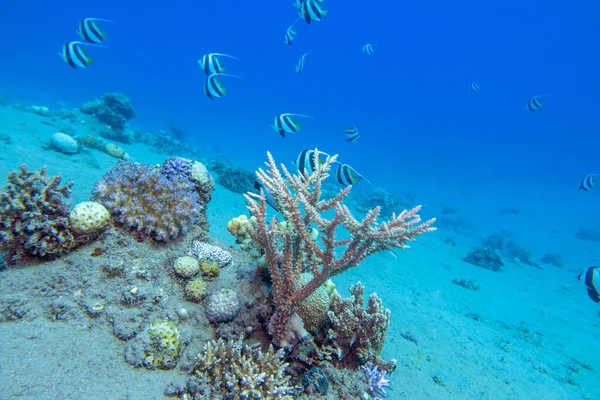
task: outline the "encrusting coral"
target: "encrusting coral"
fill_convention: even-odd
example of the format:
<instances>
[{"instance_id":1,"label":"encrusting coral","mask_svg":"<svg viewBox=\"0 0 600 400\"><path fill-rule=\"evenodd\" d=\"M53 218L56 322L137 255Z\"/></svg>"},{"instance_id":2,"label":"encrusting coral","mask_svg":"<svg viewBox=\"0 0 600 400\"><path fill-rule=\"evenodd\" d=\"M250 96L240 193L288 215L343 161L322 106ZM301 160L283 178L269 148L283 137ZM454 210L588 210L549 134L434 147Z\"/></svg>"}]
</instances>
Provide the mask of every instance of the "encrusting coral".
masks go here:
<instances>
[{"instance_id":1,"label":"encrusting coral","mask_svg":"<svg viewBox=\"0 0 600 400\"><path fill-rule=\"evenodd\" d=\"M0 193L0 252L6 253L6 262L12 265L26 256L33 256L43 258L51 258L59 256L68 252L76 246L76 241L69 220L69 212L72 181L60 187L61 174L49 177L45 166L39 171L28 171L26 165L20 165L20 171L11 172L8 176L8 185Z\"/></svg>"},{"instance_id":2,"label":"encrusting coral","mask_svg":"<svg viewBox=\"0 0 600 400\"><path fill-rule=\"evenodd\" d=\"M253 240L263 248L273 286L273 298L276 310L269 323L269 330L273 337L273 344L289 348L308 335L297 312L298 305L307 298L330 278L356 266L367 257L376 253L394 248L407 249L407 243L423 233L433 230L434 219L422 222L418 214L420 207L402 211L385 222L378 223L379 207L368 211L362 221L358 221L351 213L347 206L342 203L351 190L351 186L342 189L334 198L321 200L321 184L328 177L332 165L337 162L337 156L328 156L321 162L320 153L315 149L315 168L312 174L291 174L283 164L280 169L269 152L266 171L259 169L256 174L261 184L272 196L281 214L287 223L284 230L276 216L269 222L267 218L267 203L264 189L258 194L251 192L245 194L249 211L257 219L248 230ZM311 272L314 277L304 286L299 286L299 277L302 272ZM347 239L336 239L337 228L345 228L351 236ZM320 243L314 240L310 233L314 224L320 232ZM324 218L322 213L333 210L333 219ZM342 256L337 257L336 250L343 246ZM283 242L283 246L278 246L278 242Z\"/></svg>"},{"instance_id":3,"label":"encrusting coral","mask_svg":"<svg viewBox=\"0 0 600 400\"><path fill-rule=\"evenodd\" d=\"M197 360L190 373L190 378L187 385L189 393L183 394L182 399L260 399L280 400L293 399L294 387L290 385L291 376L285 372L289 365L283 360L284 356L283 348L275 352L271 345L266 352L245 346L241 342L233 341L225 341L220 338L216 341L207 342L202 353L197 356Z\"/></svg>"},{"instance_id":4,"label":"encrusting coral","mask_svg":"<svg viewBox=\"0 0 600 400\"><path fill-rule=\"evenodd\" d=\"M161 172L159 168L153 166L128 162L121 162L104 176L103 180L96 183L93 193L93 199L103 204L111 213L116 221L126 228L135 230L158 241L164 241L175 238L186 231L193 223L197 222L206 205L201 204L192 182L184 177L174 176L169 178Z\"/></svg>"}]
</instances>

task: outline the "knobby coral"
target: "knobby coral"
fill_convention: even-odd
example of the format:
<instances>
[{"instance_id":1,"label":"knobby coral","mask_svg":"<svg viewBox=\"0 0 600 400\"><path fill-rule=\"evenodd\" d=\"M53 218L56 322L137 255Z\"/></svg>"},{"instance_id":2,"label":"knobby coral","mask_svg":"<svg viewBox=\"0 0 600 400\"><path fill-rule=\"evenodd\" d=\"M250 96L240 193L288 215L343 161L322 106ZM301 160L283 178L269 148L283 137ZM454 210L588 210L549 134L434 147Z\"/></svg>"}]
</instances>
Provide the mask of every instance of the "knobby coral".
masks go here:
<instances>
[{"instance_id":1,"label":"knobby coral","mask_svg":"<svg viewBox=\"0 0 600 400\"><path fill-rule=\"evenodd\" d=\"M169 179L162 173L158 167L130 162L121 162L104 176L102 181L96 183L93 194L93 199L103 204L111 213L118 223L122 224L126 229L133 229L158 241L165 241L169 239L174 239L188 229L192 223L196 222L204 208L199 203L199 198L191 181L182 177L173 176Z\"/></svg>"},{"instance_id":2,"label":"knobby coral","mask_svg":"<svg viewBox=\"0 0 600 400\"><path fill-rule=\"evenodd\" d=\"M283 359L284 355L283 348L275 352L271 345L265 353L236 341L225 341L220 337L217 341L207 342L202 353L197 356L197 360L190 373L191 377L187 385L189 392L184 395L183 399L269 399L273 400L286 399L294 399L292 395L295 389L290 383L291 376L286 373L288 365Z\"/></svg>"},{"instance_id":3,"label":"knobby coral","mask_svg":"<svg viewBox=\"0 0 600 400\"><path fill-rule=\"evenodd\" d=\"M418 214L420 207L404 211L385 222L377 222L380 211L379 207L369 210L362 221L357 220L343 202L351 190L351 186L344 188L334 198L321 200L321 183L328 177L332 165L337 162L337 156L328 156L321 162L322 154L316 148L314 164L316 168L312 174L291 174L283 164L280 169L269 152L266 171L260 168L256 174L263 186L273 197L286 223L284 228L275 216L269 224L267 213L267 203L264 189L258 194L251 192L245 194L249 211L256 219L249 231L252 238L265 252L265 258L273 284L273 295L276 312L270 319L269 329L277 346L292 346L307 335L300 318L296 312L298 305L330 278L358 265L363 260L370 255L393 248L408 248L407 243L423 233L433 230L434 219L422 222ZM299 275L306 270L314 275L306 285L299 287ZM336 230L343 227L349 232L351 238L337 239ZM313 225L320 229L320 243L312 238L310 232ZM322 213L333 210L334 214L332 219L325 218ZM344 247L342 255L337 258L336 249Z\"/></svg>"},{"instance_id":4,"label":"knobby coral","mask_svg":"<svg viewBox=\"0 0 600 400\"><path fill-rule=\"evenodd\" d=\"M46 166L39 171L28 171L26 165L20 165L20 171L11 172L7 177L9 184L0 193L0 252L6 253L6 263L14 264L25 256L34 256L42 258L52 258L66 253L77 245L69 222L69 211L70 203L67 199L71 196L72 181L60 187L61 174L48 177Z\"/></svg>"}]
</instances>

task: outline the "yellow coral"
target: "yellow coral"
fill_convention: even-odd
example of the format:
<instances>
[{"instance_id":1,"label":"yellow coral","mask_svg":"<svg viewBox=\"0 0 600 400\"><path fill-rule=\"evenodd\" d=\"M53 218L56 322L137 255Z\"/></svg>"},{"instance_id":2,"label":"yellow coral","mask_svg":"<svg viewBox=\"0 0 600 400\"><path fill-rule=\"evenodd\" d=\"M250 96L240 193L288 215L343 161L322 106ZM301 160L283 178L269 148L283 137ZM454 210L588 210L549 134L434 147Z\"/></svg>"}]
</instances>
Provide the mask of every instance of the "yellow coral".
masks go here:
<instances>
[{"instance_id":1,"label":"yellow coral","mask_svg":"<svg viewBox=\"0 0 600 400\"><path fill-rule=\"evenodd\" d=\"M124 149L115 145L111 143L108 143L104 148L104 152L115 158L118 158L127 161L129 160L129 156L125 151Z\"/></svg>"},{"instance_id":2,"label":"yellow coral","mask_svg":"<svg viewBox=\"0 0 600 400\"><path fill-rule=\"evenodd\" d=\"M78 233L83 234L87 234L96 233L104 229L110 221L110 213L103 205L97 202L89 201L80 203L74 207L74 208L70 213L69 220L73 229Z\"/></svg>"},{"instance_id":3,"label":"yellow coral","mask_svg":"<svg viewBox=\"0 0 600 400\"><path fill-rule=\"evenodd\" d=\"M185 291L186 297L192 301L197 302L201 301L204 296L205 296L206 292L206 282L200 278L197 278L190 281L186 284Z\"/></svg>"},{"instance_id":4,"label":"yellow coral","mask_svg":"<svg viewBox=\"0 0 600 400\"><path fill-rule=\"evenodd\" d=\"M206 276L211 278L219 276L220 272L220 268L218 262L214 261L213 262L209 262L203 261L200 265L200 269L202 272L202 274Z\"/></svg>"},{"instance_id":5,"label":"yellow coral","mask_svg":"<svg viewBox=\"0 0 600 400\"><path fill-rule=\"evenodd\" d=\"M189 256L183 256L178 258L177 258L174 264L174 269L177 275L183 278L189 278L195 275L199 272L199 264L197 260L193 257Z\"/></svg>"},{"instance_id":6,"label":"yellow coral","mask_svg":"<svg viewBox=\"0 0 600 400\"><path fill-rule=\"evenodd\" d=\"M182 342L178 328L171 321L165 320L157 320L147 327L146 332L150 341L150 346L144 353L144 367L151 369L170 369L174 367L181 350Z\"/></svg>"}]
</instances>

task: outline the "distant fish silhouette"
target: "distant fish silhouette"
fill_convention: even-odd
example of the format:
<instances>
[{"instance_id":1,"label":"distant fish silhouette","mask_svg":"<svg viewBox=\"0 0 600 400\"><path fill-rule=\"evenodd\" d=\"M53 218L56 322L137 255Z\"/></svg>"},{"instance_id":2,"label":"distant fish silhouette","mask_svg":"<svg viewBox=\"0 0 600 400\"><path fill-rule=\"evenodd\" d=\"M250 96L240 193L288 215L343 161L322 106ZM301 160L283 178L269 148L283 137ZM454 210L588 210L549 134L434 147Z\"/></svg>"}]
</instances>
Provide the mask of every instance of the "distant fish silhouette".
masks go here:
<instances>
[{"instance_id":1,"label":"distant fish silhouette","mask_svg":"<svg viewBox=\"0 0 600 400\"><path fill-rule=\"evenodd\" d=\"M481 89L480 84L484 82L478 81L474 81L476 82L472 82L469 86L469 90L472 92L476 92L480 90Z\"/></svg>"},{"instance_id":2,"label":"distant fish silhouette","mask_svg":"<svg viewBox=\"0 0 600 400\"><path fill-rule=\"evenodd\" d=\"M286 33L284 39L284 43L291 46L294 39L298 32L294 27L295 23L299 20L297 19L297 20L287 28Z\"/></svg>"},{"instance_id":3,"label":"distant fish silhouette","mask_svg":"<svg viewBox=\"0 0 600 400\"><path fill-rule=\"evenodd\" d=\"M346 141L353 143L355 143L359 140L360 134L354 123L352 123L353 127L351 128L347 128L346 127L345 132L347 139Z\"/></svg>"},{"instance_id":4,"label":"distant fish silhouette","mask_svg":"<svg viewBox=\"0 0 600 400\"><path fill-rule=\"evenodd\" d=\"M375 51L374 47L378 45L372 44L365 44L362 48L362 52L368 55L372 55Z\"/></svg>"},{"instance_id":5,"label":"distant fish silhouette","mask_svg":"<svg viewBox=\"0 0 600 400\"><path fill-rule=\"evenodd\" d=\"M597 183L595 177L600 176L600 175L596 174L588 174L581 180L579 188L581 190L588 191L595 187Z\"/></svg>"},{"instance_id":6,"label":"distant fish silhouette","mask_svg":"<svg viewBox=\"0 0 600 400\"><path fill-rule=\"evenodd\" d=\"M303 72L305 59L307 55L308 55L312 52L310 51L302 55L296 66L296 72L301 73Z\"/></svg>"},{"instance_id":7,"label":"distant fish silhouette","mask_svg":"<svg viewBox=\"0 0 600 400\"><path fill-rule=\"evenodd\" d=\"M549 96L547 95L538 95L532 97L528 100L528 104L527 106L529 110L529 111L533 112L537 111L546 105L544 103L541 99L541 97Z\"/></svg>"},{"instance_id":8,"label":"distant fish silhouette","mask_svg":"<svg viewBox=\"0 0 600 400\"><path fill-rule=\"evenodd\" d=\"M90 43L101 44L105 40L107 36L105 32L101 29L97 23L98 21L114 23L114 21L109 20L105 19L95 18L85 18L80 21L79 28L77 32L82 39Z\"/></svg>"}]
</instances>

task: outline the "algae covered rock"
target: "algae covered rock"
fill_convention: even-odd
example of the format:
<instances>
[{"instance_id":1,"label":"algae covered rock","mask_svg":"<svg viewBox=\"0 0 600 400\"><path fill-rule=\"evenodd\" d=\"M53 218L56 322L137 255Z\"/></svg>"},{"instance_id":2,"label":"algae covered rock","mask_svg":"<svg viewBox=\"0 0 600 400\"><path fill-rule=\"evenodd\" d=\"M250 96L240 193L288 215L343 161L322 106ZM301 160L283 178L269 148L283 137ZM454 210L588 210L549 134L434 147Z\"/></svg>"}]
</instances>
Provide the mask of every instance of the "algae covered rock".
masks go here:
<instances>
[{"instance_id":1,"label":"algae covered rock","mask_svg":"<svg viewBox=\"0 0 600 400\"><path fill-rule=\"evenodd\" d=\"M89 201L80 203L74 207L69 216L69 220L74 231L78 233L87 235L100 232L110 223L110 213L103 205L97 202Z\"/></svg>"}]
</instances>

